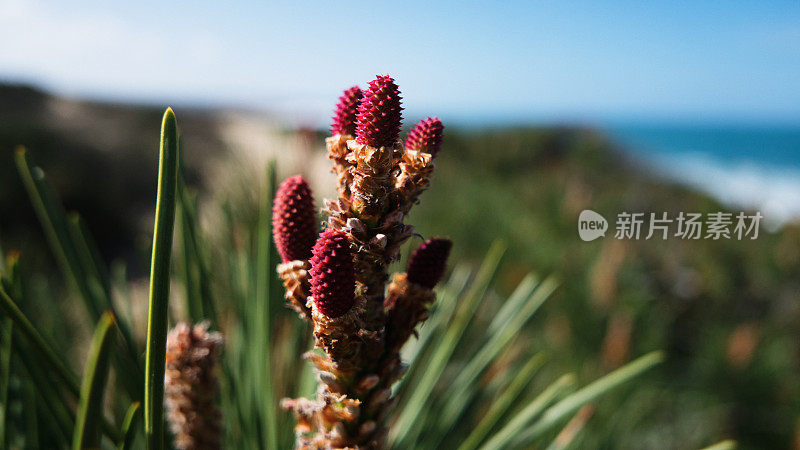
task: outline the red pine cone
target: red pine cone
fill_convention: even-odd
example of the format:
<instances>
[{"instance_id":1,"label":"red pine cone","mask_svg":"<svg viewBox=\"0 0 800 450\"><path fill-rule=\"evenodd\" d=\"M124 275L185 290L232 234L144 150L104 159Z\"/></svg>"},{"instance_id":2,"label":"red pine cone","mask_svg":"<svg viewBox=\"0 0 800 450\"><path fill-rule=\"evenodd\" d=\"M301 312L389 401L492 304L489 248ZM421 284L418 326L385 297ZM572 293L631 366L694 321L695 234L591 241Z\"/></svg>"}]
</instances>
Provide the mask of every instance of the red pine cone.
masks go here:
<instances>
[{"instance_id":1,"label":"red pine cone","mask_svg":"<svg viewBox=\"0 0 800 450\"><path fill-rule=\"evenodd\" d=\"M399 136L402 118L402 110L400 92L394 81L389 75L381 76L370 82L358 109L356 133L356 139L358 143L375 147L386 147L394 145Z\"/></svg>"},{"instance_id":2,"label":"red pine cone","mask_svg":"<svg viewBox=\"0 0 800 450\"><path fill-rule=\"evenodd\" d=\"M275 243L283 262L298 260L308 260L311 256L311 251L317 236L317 216L311 191L308 184L301 175L296 175L286 179L279 187L273 205L272 230Z\"/></svg>"},{"instance_id":3,"label":"red pine cone","mask_svg":"<svg viewBox=\"0 0 800 450\"><path fill-rule=\"evenodd\" d=\"M431 289L439 282L444 273L448 256L452 246L452 240L445 238L432 238L420 245L412 255L409 261L407 269L407 276L409 281Z\"/></svg>"},{"instance_id":4,"label":"red pine cone","mask_svg":"<svg viewBox=\"0 0 800 450\"><path fill-rule=\"evenodd\" d=\"M428 117L417 123L409 132L405 142L405 149L421 151L428 153L435 157L440 151L443 138L443 131L444 127L441 121L437 118Z\"/></svg>"},{"instance_id":5,"label":"red pine cone","mask_svg":"<svg viewBox=\"0 0 800 450\"><path fill-rule=\"evenodd\" d=\"M330 129L332 135L355 135L356 129L356 118L360 102L363 96L362 92L358 86L354 86L344 91L343 95L339 97L339 101L336 107L333 118L333 122Z\"/></svg>"},{"instance_id":6,"label":"red pine cone","mask_svg":"<svg viewBox=\"0 0 800 450\"><path fill-rule=\"evenodd\" d=\"M317 309L327 317L336 318L348 312L355 302L355 273L349 238L345 232L337 229L327 229L321 233L313 248L313 255L310 260L311 293Z\"/></svg>"}]
</instances>

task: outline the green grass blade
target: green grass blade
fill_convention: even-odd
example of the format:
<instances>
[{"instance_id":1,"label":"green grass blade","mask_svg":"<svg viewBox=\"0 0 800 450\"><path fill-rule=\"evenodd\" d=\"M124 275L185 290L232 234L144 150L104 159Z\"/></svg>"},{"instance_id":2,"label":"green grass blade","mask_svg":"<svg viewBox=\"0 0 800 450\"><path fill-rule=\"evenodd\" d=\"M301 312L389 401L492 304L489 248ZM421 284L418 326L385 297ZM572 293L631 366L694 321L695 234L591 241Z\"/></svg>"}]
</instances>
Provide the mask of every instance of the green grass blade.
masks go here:
<instances>
[{"instance_id":1,"label":"green grass blade","mask_svg":"<svg viewBox=\"0 0 800 450\"><path fill-rule=\"evenodd\" d=\"M584 430L587 422L594 415L594 406L590 404L583 406L566 424L556 436L554 440L549 444L546 450L566 450L579 442L579 438Z\"/></svg>"},{"instance_id":2,"label":"green grass blade","mask_svg":"<svg viewBox=\"0 0 800 450\"><path fill-rule=\"evenodd\" d=\"M580 407L595 400L602 395L642 374L660 363L664 360L664 354L659 351L654 351L643 356L593 382L570 395L548 409L536 423L528 429L516 435L515 443L521 446L526 445L566 419L573 415Z\"/></svg>"},{"instance_id":3,"label":"green grass blade","mask_svg":"<svg viewBox=\"0 0 800 450\"><path fill-rule=\"evenodd\" d=\"M75 212L68 213L67 221L68 229L76 250L77 254L87 276L87 282L95 281L98 284L105 301L110 305L112 296L110 278L106 268L101 259L94 243L90 238L90 234L85 223L79 214Z\"/></svg>"},{"instance_id":4,"label":"green grass blade","mask_svg":"<svg viewBox=\"0 0 800 450\"><path fill-rule=\"evenodd\" d=\"M9 385L10 378L13 323L9 317L2 317L0 320L2 324L0 328L0 448L7 448L6 437L7 439Z\"/></svg>"},{"instance_id":5,"label":"green grass blade","mask_svg":"<svg viewBox=\"0 0 800 450\"><path fill-rule=\"evenodd\" d=\"M65 436L65 449L71 445L71 440L67 440L74 428L75 418L74 412L71 410L72 402L68 402L63 396L63 390L59 384L53 382L52 373L46 364L42 364L38 356L23 339L19 339L15 337L13 343L16 356L26 371L24 378L35 387L38 394L42 398L47 410L53 418L59 433Z\"/></svg>"},{"instance_id":6,"label":"green grass blade","mask_svg":"<svg viewBox=\"0 0 800 450\"><path fill-rule=\"evenodd\" d=\"M104 415L103 408L103 399L109 367L109 358L114 334L113 329L115 322L112 312L106 312L101 317L94 334L90 347L84 372L81 394L73 437L73 450L79 450L85 448L99 448L100 444L102 419Z\"/></svg>"},{"instance_id":7,"label":"green grass blade","mask_svg":"<svg viewBox=\"0 0 800 450\"><path fill-rule=\"evenodd\" d=\"M141 405L138 401L131 405L127 411L122 424L122 432L123 436L118 446L118 450L129 450L133 449L133 445L136 437L136 432L142 413Z\"/></svg>"},{"instance_id":8,"label":"green grass blade","mask_svg":"<svg viewBox=\"0 0 800 450\"><path fill-rule=\"evenodd\" d=\"M707 447L706 447L701 450L734 450L738 447L736 441L732 440L725 440Z\"/></svg>"},{"instance_id":9,"label":"green grass blade","mask_svg":"<svg viewBox=\"0 0 800 450\"><path fill-rule=\"evenodd\" d=\"M481 447L481 450L496 450L506 448L508 444L528 423L539 415L561 394L575 384L575 376L572 374L565 374L548 387L530 403L513 417L506 425L489 439L486 444Z\"/></svg>"},{"instance_id":10,"label":"green grass blade","mask_svg":"<svg viewBox=\"0 0 800 450\"><path fill-rule=\"evenodd\" d=\"M170 268L175 212L178 164L177 127L175 116L170 107L164 114L162 125L159 164L158 187L151 265L149 307L146 348L145 398L144 409L147 446L149 450L160 450L164 448L164 407L163 403L166 341L170 284Z\"/></svg>"},{"instance_id":11,"label":"green grass blade","mask_svg":"<svg viewBox=\"0 0 800 450\"><path fill-rule=\"evenodd\" d=\"M272 355L270 343L271 314L272 310L269 300L271 274L274 272L270 250L271 240L271 205L274 192L275 169L274 163L270 162L267 167L266 177L261 194L261 202L259 210L258 227L256 234L256 265L254 298L255 304L255 330L256 348L261 356L262 363L254 368L258 373L258 384L256 393L262 396L267 448L278 448L278 436L277 413L272 375ZM256 361L260 360L256 354Z\"/></svg>"},{"instance_id":12,"label":"green grass blade","mask_svg":"<svg viewBox=\"0 0 800 450\"><path fill-rule=\"evenodd\" d=\"M467 393L478 378L489 366L519 332L556 288L558 283L552 278L548 278L538 288L535 284L535 278L531 276L525 279L530 283L522 290L529 295L524 297L527 301L518 307L505 323L494 331L479 351L460 372L453 383L453 391L448 394L449 400L439 418L445 430L450 429L473 396Z\"/></svg>"},{"instance_id":13,"label":"green grass blade","mask_svg":"<svg viewBox=\"0 0 800 450\"><path fill-rule=\"evenodd\" d=\"M502 307L494 316L486 332L491 335L497 332L510 322L534 292L540 281L535 274L529 273L517 286L513 293L505 300Z\"/></svg>"},{"instance_id":14,"label":"green grass blade","mask_svg":"<svg viewBox=\"0 0 800 450\"><path fill-rule=\"evenodd\" d=\"M183 176L179 171L178 186L179 214L183 254L185 286L189 310L193 321L209 320L214 328L218 327L218 320L211 290L210 280L211 276L207 264L206 255L200 243L196 201L194 196L190 195Z\"/></svg>"},{"instance_id":15,"label":"green grass blade","mask_svg":"<svg viewBox=\"0 0 800 450\"><path fill-rule=\"evenodd\" d=\"M474 450L487 436L487 435L500 419L508 410L524 389L531 381L533 377L543 365L546 358L544 354L539 353L529 360L495 402L459 448L459 450Z\"/></svg>"},{"instance_id":16,"label":"green grass blade","mask_svg":"<svg viewBox=\"0 0 800 450\"><path fill-rule=\"evenodd\" d=\"M104 270L94 254L97 250L92 250L92 245L76 216L69 219L59 199L48 184L44 173L39 167L30 167L25 149L19 146L16 153L16 162L18 170L44 232L52 252L69 286L76 292L83 302L89 319L92 324L97 323L102 313L107 310L114 311L110 293L110 283ZM129 328L125 323L120 323L120 329L124 339L121 345L126 353L122 355L115 354L115 364L124 381L123 385L132 398L140 398L142 394L141 385L136 379L141 379L142 371L137 350Z\"/></svg>"},{"instance_id":17,"label":"green grass blade","mask_svg":"<svg viewBox=\"0 0 800 450\"><path fill-rule=\"evenodd\" d=\"M465 263L456 267L446 285L438 294L435 302L432 307L431 316L418 328L419 336L416 340L412 340L403 350L403 359L409 363L409 375L416 367L413 363L426 347L432 337L442 330L442 325L450 321L457 305L457 300L462 294L469 282L471 271ZM399 382L402 384L406 377Z\"/></svg>"},{"instance_id":18,"label":"green grass blade","mask_svg":"<svg viewBox=\"0 0 800 450\"><path fill-rule=\"evenodd\" d=\"M468 324L474 315L480 302L488 287L499 265L500 260L505 250L505 245L497 241L490 249L469 291L461 301L455 316L449 325L444 337L434 351L428 365L419 382L411 393L411 397L405 405L396 423L390 432L390 441L398 444L403 448L406 436L412 429L414 423L429 401L429 397L442 374Z\"/></svg>"},{"instance_id":19,"label":"green grass blade","mask_svg":"<svg viewBox=\"0 0 800 450\"><path fill-rule=\"evenodd\" d=\"M36 411L37 407L40 407L36 394L37 394L32 384L26 383L25 382L23 390L23 397L26 408L23 408L23 414L25 422L26 437L25 440L26 447L31 448L40 448L39 441L40 430L36 415Z\"/></svg>"},{"instance_id":20,"label":"green grass blade","mask_svg":"<svg viewBox=\"0 0 800 450\"><path fill-rule=\"evenodd\" d=\"M121 320L113 304L110 278L104 264L100 260L92 240L85 225L79 215L71 212L66 223L72 239L72 245L76 250L82 272L86 275L85 284L95 298L99 298L98 304L114 315L118 329L122 337L122 340L116 340L115 344L119 350L111 353L117 368L116 373L131 398L140 399L143 394L141 382L143 374L139 361L137 348L130 328L125 320Z\"/></svg>"},{"instance_id":21,"label":"green grass blade","mask_svg":"<svg viewBox=\"0 0 800 450\"><path fill-rule=\"evenodd\" d=\"M43 230L52 252L64 276L69 284L79 295L83 301L90 319L95 324L108 305L102 305L97 296L93 294L85 282L87 278L79 261L78 253L73 244L66 222L66 214L48 185L43 171L37 167L30 168L27 158L27 153L24 147L17 147L15 159L19 174L28 193L35 211L42 225Z\"/></svg>"},{"instance_id":22,"label":"green grass blade","mask_svg":"<svg viewBox=\"0 0 800 450\"><path fill-rule=\"evenodd\" d=\"M77 378L60 358L57 354L41 335L8 295L0 285L0 308L14 322L15 326L37 350L55 373L64 383L69 391L76 397L80 397L80 390Z\"/></svg>"},{"instance_id":23,"label":"green grass blade","mask_svg":"<svg viewBox=\"0 0 800 450\"><path fill-rule=\"evenodd\" d=\"M181 281L184 287L185 305L190 321L194 323L200 322L203 318L202 306L200 300L197 290L198 283L195 276L194 265L193 263L194 259L190 247L188 226L186 218L186 208L181 194L179 196L179 212L176 218L176 226L179 231L181 249L180 256L176 262L176 266L180 268L178 271L182 277ZM182 190L180 182L179 184L179 192Z\"/></svg>"}]
</instances>

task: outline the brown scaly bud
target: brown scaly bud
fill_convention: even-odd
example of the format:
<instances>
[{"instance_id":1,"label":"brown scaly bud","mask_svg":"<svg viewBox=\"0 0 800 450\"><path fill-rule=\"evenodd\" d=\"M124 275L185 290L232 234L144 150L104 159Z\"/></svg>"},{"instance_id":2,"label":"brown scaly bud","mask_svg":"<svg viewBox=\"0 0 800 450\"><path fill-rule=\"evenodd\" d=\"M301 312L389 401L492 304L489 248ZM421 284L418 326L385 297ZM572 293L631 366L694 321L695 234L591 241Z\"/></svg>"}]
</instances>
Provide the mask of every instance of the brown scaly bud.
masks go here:
<instances>
[{"instance_id":1,"label":"brown scaly bud","mask_svg":"<svg viewBox=\"0 0 800 450\"><path fill-rule=\"evenodd\" d=\"M402 114L401 97L398 87L389 75L379 76L369 83L369 87L365 92L358 109L356 133L356 139L359 144L368 145L376 148L393 146L398 139L402 120Z\"/></svg>"},{"instance_id":2,"label":"brown scaly bud","mask_svg":"<svg viewBox=\"0 0 800 450\"><path fill-rule=\"evenodd\" d=\"M439 119L430 117L417 123L410 131L405 141L405 151L399 164L400 168L396 183L396 187L401 212L406 214L417 201L420 195L429 185L434 169L433 158L439 153L442 142L443 125Z\"/></svg>"},{"instance_id":3,"label":"brown scaly bud","mask_svg":"<svg viewBox=\"0 0 800 450\"><path fill-rule=\"evenodd\" d=\"M311 256L311 251L317 236L317 218L312 194L308 184L299 174L286 179L280 186L276 194L273 207L273 237L278 251L284 263L297 260L308 260Z\"/></svg>"},{"instance_id":4,"label":"brown scaly bud","mask_svg":"<svg viewBox=\"0 0 800 450\"><path fill-rule=\"evenodd\" d=\"M396 356L409 337L415 333L415 327L428 318L428 307L435 299L435 295L432 290L418 284L410 282L406 273L394 274L393 280L389 285L386 299L384 303L386 311L386 348L387 354Z\"/></svg>"},{"instance_id":5,"label":"brown scaly bud","mask_svg":"<svg viewBox=\"0 0 800 450\"><path fill-rule=\"evenodd\" d=\"M332 229L327 229L319 235L319 239L313 247L312 256L310 260L311 292L314 304L319 311L329 318L336 318L348 312L355 302L355 277L352 253L350 249L350 242L346 233L340 230Z\"/></svg>"},{"instance_id":6,"label":"brown scaly bud","mask_svg":"<svg viewBox=\"0 0 800 450\"><path fill-rule=\"evenodd\" d=\"M432 289L442 277L452 244L451 240L444 238L432 238L420 245L409 260L407 273L395 275L393 280L388 289L388 294L384 305L386 309L386 343L388 352L398 352L402 346L414 332L417 325L428 318L428 306L436 299Z\"/></svg>"},{"instance_id":7,"label":"brown scaly bud","mask_svg":"<svg viewBox=\"0 0 800 450\"><path fill-rule=\"evenodd\" d=\"M407 271L409 281L431 289L438 283L443 276L447 261L452 245L452 240L445 238L440 238L436 237L428 240L420 245L414 252L409 260Z\"/></svg>"},{"instance_id":8,"label":"brown scaly bud","mask_svg":"<svg viewBox=\"0 0 800 450\"><path fill-rule=\"evenodd\" d=\"M355 136L356 130L356 119L360 103L363 96L361 89L356 85L344 91L343 95L339 97L339 101L334 112L333 121L330 129L332 136L343 135Z\"/></svg>"},{"instance_id":9,"label":"brown scaly bud","mask_svg":"<svg viewBox=\"0 0 800 450\"><path fill-rule=\"evenodd\" d=\"M428 153L436 157L441 148L443 136L443 131L444 127L441 121L437 118L428 117L417 123L409 132L405 141L405 149L418 151Z\"/></svg>"},{"instance_id":10,"label":"brown scaly bud","mask_svg":"<svg viewBox=\"0 0 800 450\"><path fill-rule=\"evenodd\" d=\"M277 272L283 283L285 290L285 297L290 307L296 311L301 318L306 320L310 319L311 312L307 304L307 299L310 294L310 283L308 271L310 266L308 261L294 260L277 265Z\"/></svg>"},{"instance_id":11,"label":"brown scaly bud","mask_svg":"<svg viewBox=\"0 0 800 450\"><path fill-rule=\"evenodd\" d=\"M221 414L216 402L219 390L215 367L222 345L222 336L216 332L209 332L207 323L192 326L183 322L171 330L167 337L165 383L165 403L168 411L167 416L170 427L175 437L174 447L181 450L188 449L204 450L221 448Z\"/></svg>"}]
</instances>

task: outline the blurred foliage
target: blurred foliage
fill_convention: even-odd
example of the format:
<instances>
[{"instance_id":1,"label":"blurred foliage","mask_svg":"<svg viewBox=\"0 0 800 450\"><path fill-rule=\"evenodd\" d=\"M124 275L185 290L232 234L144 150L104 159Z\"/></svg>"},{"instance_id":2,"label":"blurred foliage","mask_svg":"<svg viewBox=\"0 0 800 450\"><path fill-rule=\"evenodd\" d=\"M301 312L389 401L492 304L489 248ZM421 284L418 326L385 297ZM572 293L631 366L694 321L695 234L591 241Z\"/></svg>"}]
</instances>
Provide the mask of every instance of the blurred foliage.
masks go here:
<instances>
[{"instance_id":1,"label":"blurred foliage","mask_svg":"<svg viewBox=\"0 0 800 450\"><path fill-rule=\"evenodd\" d=\"M615 216L620 212L667 213L672 219L680 212L737 212L690 188L672 183L632 160L596 131L564 128L531 128L470 131L448 129L433 186L411 216L424 237L445 229L456 243L455 258L475 259L497 235L511 242L505 280L510 286L528 270L557 273L565 280L539 321L526 330L532 341L552 349L562 369L593 375L612 368L647 349L664 348L669 352L667 365L630 398L600 406L598 413L613 418L613 422L590 421L585 445L591 448L695 448L729 435L746 448L788 448L794 440L800 407L799 336L800 227L793 222L772 233L762 223L758 240L682 240L678 238L644 240L647 229L643 227L642 241L614 239ZM610 221L607 236L590 243L579 240L576 218L584 208L597 211Z\"/></svg>"}]
</instances>

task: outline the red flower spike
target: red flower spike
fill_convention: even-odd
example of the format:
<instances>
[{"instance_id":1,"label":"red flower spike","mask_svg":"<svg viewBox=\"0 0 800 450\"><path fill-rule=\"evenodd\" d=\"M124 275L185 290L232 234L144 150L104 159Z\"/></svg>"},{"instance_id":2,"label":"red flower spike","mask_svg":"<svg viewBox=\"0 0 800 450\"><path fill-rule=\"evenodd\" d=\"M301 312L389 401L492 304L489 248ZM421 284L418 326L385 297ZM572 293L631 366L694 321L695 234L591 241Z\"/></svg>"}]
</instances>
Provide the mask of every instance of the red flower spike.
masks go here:
<instances>
[{"instance_id":1,"label":"red flower spike","mask_svg":"<svg viewBox=\"0 0 800 450\"><path fill-rule=\"evenodd\" d=\"M439 282L444 273L448 256L452 246L452 241L446 238L432 238L420 245L410 258L407 269L407 276L409 281L431 289Z\"/></svg>"},{"instance_id":2,"label":"red flower spike","mask_svg":"<svg viewBox=\"0 0 800 450\"><path fill-rule=\"evenodd\" d=\"M333 118L333 122L330 128L331 135L355 135L356 131L356 118L360 102L363 97L363 93L358 86L354 86L344 91L343 95L339 97L339 101L336 107Z\"/></svg>"},{"instance_id":3,"label":"red flower spike","mask_svg":"<svg viewBox=\"0 0 800 450\"><path fill-rule=\"evenodd\" d=\"M428 117L417 123L409 132L405 142L405 149L425 152L430 154L435 157L440 151L443 138L443 131L444 127L441 121L437 118Z\"/></svg>"},{"instance_id":4,"label":"red flower spike","mask_svg":"<svg viewBox=\"0 0 800 450\"><path fill-rule=\"evenodd\" d=\"M389 75L381 76L370 82L358 109L356 132L356 139L359 144L368 145L374 147L388 147L394 145L399 136L402 118L402 112L400 92L394 81Z\"/></svg>"},{"instance_id":5,"label":"red flower spike","mask_svg":"<svg viewBox=\"0 0 800 450\"><path fill-rule=\"evenodd\" d=\"M307 182L299 174L286 179L280 186L277 191L273 206L272 226L273 236L277 249L284 263L296 260L307 260L311 257L312 249L318 233L317 216L311 191Z\"/></svg>"},{"instance_id":6,"label":"red flower spike","mask_svg":"<svg viewBox=\"0 0 800 450\"><path fill-rule=\"evenodd\" d=\"M337 229L327 229L321 233L313 248L313 255L310 260L311 294L318 310L327 317L334 318L341 316L350 310L355 301L355 273L349 238L345 232Z\"/></svg>"}]
</instances>

